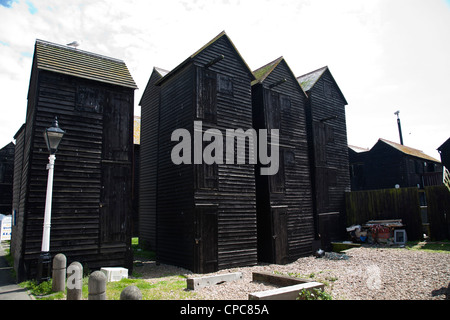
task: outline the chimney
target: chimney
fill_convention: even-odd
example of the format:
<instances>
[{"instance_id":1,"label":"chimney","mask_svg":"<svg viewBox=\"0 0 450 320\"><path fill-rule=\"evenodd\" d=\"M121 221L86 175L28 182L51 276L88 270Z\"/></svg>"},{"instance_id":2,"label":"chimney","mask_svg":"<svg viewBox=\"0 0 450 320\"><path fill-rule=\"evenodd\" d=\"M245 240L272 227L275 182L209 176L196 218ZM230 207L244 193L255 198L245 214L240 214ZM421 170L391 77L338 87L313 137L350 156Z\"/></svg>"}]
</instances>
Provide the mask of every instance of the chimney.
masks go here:
<instances>
[{"instance_id":1,"label":"chimney","mask_svg":"<svg viewBox=\"0 0 450 320\"><path fill-rule=\"evenodd\" d=\"M400 140L400 144L403 145L403 140L401 126L399 115L400 111L397 111L393 114L397 115L397 121L399 133Z\"/></svg>"}]
</instances>

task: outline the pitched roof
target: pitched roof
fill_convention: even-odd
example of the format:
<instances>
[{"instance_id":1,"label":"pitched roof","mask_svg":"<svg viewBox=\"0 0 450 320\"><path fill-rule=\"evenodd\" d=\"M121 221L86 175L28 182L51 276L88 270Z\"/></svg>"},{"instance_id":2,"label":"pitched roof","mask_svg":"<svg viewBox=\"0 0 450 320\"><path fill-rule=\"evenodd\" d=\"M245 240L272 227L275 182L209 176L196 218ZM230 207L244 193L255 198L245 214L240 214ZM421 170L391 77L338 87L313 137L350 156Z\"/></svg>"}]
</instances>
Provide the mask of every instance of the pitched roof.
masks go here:
<instances>
[{"instance_id":1,"label":"pitched roof","mask_svg":"<svg viewBox=\"0 0 450 320\"><path fill-rule=\"evenodd\" d=\"M287 64L283 56L281 56L275 60L253 71L253 74L255 78L255 80L251 82L252 86L256 84L261 83L273 72L280 63L284 61L289 73L291 74L294 81L296 80L295 76ZM301 86L299 84L299 88L304 95L307 96L305 92Z\"/></svg>"},{"instance_id":2,"label":"pitched roof","mask_svg":"<svg viewBox=\"0 0 450 320\"><path fill-rule=\"evenodd\" d=\"M156 85L159 85L174 74L183 67L190 62L198 55L221 38L224 37L228 40L231 45L244 65L248 70L249 74L252 78L254 78L253 74L251 70L236 48L231 40L225 32L226 31L223 31L220 33L210 41L185 60L175 68L173 69L161 79L156 82Z\"/></svg>"},{"instance_id":3,"label":"pitched roof","mask_svg":"<svg viewBox=\"0 0 450 320\"><path fill-rule=\"evenodd\" d=\"M381 141L382 142L396 149L405 154L423 159L428 160L435 162L440 163L440 161L424 153L423 151L409 147L384 139L380 138L378 142L377 143Z\"/></svg>"},{"instance_id":4,"label":"pitched roof","mask_svg":"<svg viewBox=\"0 0 450 320\"><path fill-rule=\"evenodd\" d=\"M137 87L125 63L121 60L116 59L81 50L37 39L35 45L35 56L37 68L42 70L46 70L78 77L136 89Z\"/></svg>"},{"instance_id":5,"label":"pitched roof","mask_svg":"<svg viewBox=\"0 0 450 320\"><path fill-rule=\"evenodd\" d=\"M352 150L357 153L367 152L371 150L370 149L362 147L360 147L352 145L348 145L348 148Z\"/></svg>"},{"instance_id":6,"label":"pitched roof","mask_svg":"<svg viewBox=\"0 0 450 320\"><path fill-rule=\"evenodd\" d=\"M327 70L336 85L338 92L344 101L346 105L348 104L345 98L345 97L333 77L328 67L329 66L325 66L321 68L303 75L296 78L305 92L309 91L317 82Z\"/></svg>"}]
</instances>

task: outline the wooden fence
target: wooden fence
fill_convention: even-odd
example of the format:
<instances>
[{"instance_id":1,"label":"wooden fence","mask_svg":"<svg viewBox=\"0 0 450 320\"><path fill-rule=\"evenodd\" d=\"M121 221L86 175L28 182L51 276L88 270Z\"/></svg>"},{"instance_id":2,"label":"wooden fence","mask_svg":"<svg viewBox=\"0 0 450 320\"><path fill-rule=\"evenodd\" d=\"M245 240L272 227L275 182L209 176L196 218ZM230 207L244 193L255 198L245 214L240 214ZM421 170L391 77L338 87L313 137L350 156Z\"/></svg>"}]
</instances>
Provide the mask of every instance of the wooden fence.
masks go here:
<instances>
[{"instance_id":1,"label":"wooden fence","mask_svg":"<svg viewBox=\"0 0 450 320\"><path fill-rule=\"evenodd\" d=\"M420 240L423 234L418 188L400 188L398 189L387 189L364 191L359 191L346 193L346 205L347 225L364 224L370 220L397 219L402 219L402 223L406 225L405 229L407 233L408 240Z\"/></svg>"},{"instance_id":2,"label":"wooden fence","mask_svg":"<svg viewBox=\"0 0 450 320\"><path fill-rule=\"evenodd\" d=\"M425 192L427 201L428 218L430 225L431 240L439 240L450 239L450 193L446 186L431 186L425 188Z\"/></svg>"}]
</instances>

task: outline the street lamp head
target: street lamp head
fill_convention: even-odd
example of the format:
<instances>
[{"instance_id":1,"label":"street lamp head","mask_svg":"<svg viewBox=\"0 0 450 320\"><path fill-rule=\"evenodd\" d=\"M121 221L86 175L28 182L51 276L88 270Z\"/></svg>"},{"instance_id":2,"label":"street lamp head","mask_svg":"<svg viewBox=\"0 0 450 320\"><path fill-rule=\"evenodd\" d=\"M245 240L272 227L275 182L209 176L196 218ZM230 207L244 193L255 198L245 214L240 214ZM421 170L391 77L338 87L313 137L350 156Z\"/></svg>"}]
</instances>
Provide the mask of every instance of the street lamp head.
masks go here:
<instances>
[{"instance_id":1,"label":"street lamp head","mask_svg":"<svg viewBox=\"0 0 450 320\"><path fill-rule=\"evenodd\" d=\"M62 139L65 133L65 131L59 128L57 117L56 116L51 127L45 129L44 134L44 138L46 142L48 150L49 150L50 154L55 154Z\"/></svg>"}]
</instances>

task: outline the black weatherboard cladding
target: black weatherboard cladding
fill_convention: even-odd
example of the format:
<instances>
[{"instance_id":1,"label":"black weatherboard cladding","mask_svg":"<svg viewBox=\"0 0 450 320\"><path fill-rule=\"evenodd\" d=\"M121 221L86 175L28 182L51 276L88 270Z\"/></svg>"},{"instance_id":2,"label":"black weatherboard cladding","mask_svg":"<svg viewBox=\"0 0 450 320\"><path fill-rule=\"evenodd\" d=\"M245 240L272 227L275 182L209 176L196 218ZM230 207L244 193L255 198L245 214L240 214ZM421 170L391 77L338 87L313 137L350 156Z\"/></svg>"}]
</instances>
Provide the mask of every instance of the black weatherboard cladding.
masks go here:
<instances>
[{"instance_id":1,"label":"black weatherboard cladding","mask_svg":"<svg viewBox=\"0 0 450 320\"><path fill-rule=\"evenodd\" d=\"M255 71L258 79L252 85L253 99L254 129L280 129L279 147L280 160L278 174L271 176L260 176L258 164L256 171L257 205L258 219L258 254L260 260L275 263L286 263L312 252L312 242L314 238L314 230L312 200L305 113L306 95L300 86L285 60L281 57L268 65Z\"/></svg>"},{"instance_id":2,"label":"black weatherboard cladding","mask_svg":"<svg viewBox=\"0 0 450 320\"><path fill-rule=\"evenodd\" d=\"M139 195L139 243L151 250L156 250L156 201L158 158L158 143L159 119L160 87L154 84L169 72L161 69L154 68L140 102L141 110L140 155L141 159L140 175L139 184L140 182Z\"/></svg>"},{"instance_id":3,"label":"black weatherboard cladding","mask_svg":"<svg viewBox=\"0 0 450 320\"><path fill-rule=\"evenodd\" d=\"M17 224L13 228L12 249L19 278L29 278L33 276L40 251L47 179L48 152L42 134L57 115L60 127L67 131L56 155L53 192L52 219L50 245L51 254L64 253L69 261L78 261L93 269L103 266L121 265L131 268L130 217L131 207L133 148L133 105L135 84L122 61L109 58L37 40L30 83L26 124L18 137L23 139L23 149L16 152L22 155L21 179L15 177L15 183L20 183L20 188L16 184L13 201L17 206L16 210ZM110 75L109 72L120 72L122 76ZM90 74L97 74L93 79ZM84 69L79 66L85 64Z\"/></svg>"},{"instance_id":4,"label":"black weatherboard cladding","mask_svg":"<svg viewBox=\"0 0 450 320\"><path fill-rule=\"evenodd\" d=\"M324 67L309 74L297 78L308 95L307 110L307 122L311 167L315 220L317 236L321 238L323 248L330 248L330 242L340 239L342 235L340 230L344 230L344 223L345 201L344 193L350 191L350 182L345 110L346 100L333 77L328 67Z\"/></svg>"},{"instance_id":5,"label":"black weatherboard cladding","mask_svg":"<svg viewBox=\"0 0 450 320\"><path fill-rule=\"evenodd\" d=\"M209 128L219 129L225 138L225 129L252 129L251 84L253 75L226 34L222 33L156 83L160 88L160 98L158 144L156 207L156 238L157 258L163 262L176 264L200 272L206 272L243 265L254 265L257 261L256 238L256 203L254 173L254 164L215 164L210 166L201 164L173 165L170 154L177 142L170 142L171 134L175 129L184 128L194 137L194 121L202 121L203 132Z\"/></svg>"}]
</instances>

